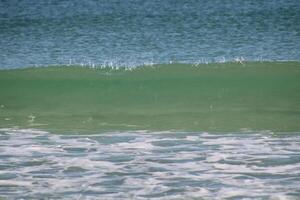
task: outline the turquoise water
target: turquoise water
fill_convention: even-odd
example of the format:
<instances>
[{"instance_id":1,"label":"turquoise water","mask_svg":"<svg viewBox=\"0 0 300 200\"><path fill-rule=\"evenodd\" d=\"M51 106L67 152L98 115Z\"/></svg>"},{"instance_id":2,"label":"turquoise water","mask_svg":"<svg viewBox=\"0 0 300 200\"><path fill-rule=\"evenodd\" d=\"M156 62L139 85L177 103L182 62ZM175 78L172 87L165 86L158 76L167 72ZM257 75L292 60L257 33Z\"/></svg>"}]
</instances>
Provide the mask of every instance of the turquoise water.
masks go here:
<instances>
[{"instance_id":1,"label":"turquoise water","mask_svg":"<svg viewBox=\"0 0 300 200\"><path fill-rule=\"evenodd\" d=\"M254 130L269 130L277 132L296 132L300 130L300 92L300 62L246 62L244 63L228 63L192 65L174 64L145 66L134 69L90 68L75 66L68 66L5 70L0 71L0 89L1 93L0 106L0 128L34 128L57 133L83 133L130 130L166 131L170 130L183 131L235 132L243 129Z\"/></svg>"},{"instance_id":2,"label":"turquoise water","mask_svg":"<svg viewBox=\"0 0 300 200\"><path fill-rule=\"evenodd\" d=\"M26 0L0 0L0 199L299 199L300 195L300 61L300 0L212 0L208 1L196 0L98 0L73 1L49 0L34 1Z\"/></svg>"}]
</instances>

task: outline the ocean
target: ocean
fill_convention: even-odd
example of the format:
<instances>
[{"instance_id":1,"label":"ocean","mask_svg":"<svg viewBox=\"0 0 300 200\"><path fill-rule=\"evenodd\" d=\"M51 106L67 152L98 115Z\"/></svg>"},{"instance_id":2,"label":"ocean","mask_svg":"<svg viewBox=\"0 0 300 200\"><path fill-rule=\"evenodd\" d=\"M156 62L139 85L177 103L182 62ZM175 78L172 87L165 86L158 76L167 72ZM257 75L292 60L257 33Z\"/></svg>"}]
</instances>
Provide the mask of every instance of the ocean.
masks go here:
<instances>
[{"instance_id":1,"label":"ocean","mask_svg":"<svg viewBox=\"0 0 300 200\"><path fill-rule=\"evenodd\" d=\"M300 199L300 193L300 73L300 2L296 0L230 0L226 1L180 0L149 1L133 0L100 0L72 1L44 0L40 1L18 0L1 0L0 5L0 199Z\"/></svg>"},{"instance_id":2,"label":"ocean","mask_svg":"<svg viewBox=\"0 0 300 200\"><path fill-rule=\"evenodd\" d=\"M99 65L135 66L153 63L159 64L172 62L181 63L199 63L225 61L232 61L236 59L255 60L299 60L300 56L299 50L300 12L300 3L296 0L229 0L225 2L220 0L205 1L197 0L167 0L163 1L155 0L148 1L136 0L103 0L69 1L51 0L35 1L25 0L21 1L0 1L0 67L5 68L70 64Z\"/></svg>"}]
</instances>

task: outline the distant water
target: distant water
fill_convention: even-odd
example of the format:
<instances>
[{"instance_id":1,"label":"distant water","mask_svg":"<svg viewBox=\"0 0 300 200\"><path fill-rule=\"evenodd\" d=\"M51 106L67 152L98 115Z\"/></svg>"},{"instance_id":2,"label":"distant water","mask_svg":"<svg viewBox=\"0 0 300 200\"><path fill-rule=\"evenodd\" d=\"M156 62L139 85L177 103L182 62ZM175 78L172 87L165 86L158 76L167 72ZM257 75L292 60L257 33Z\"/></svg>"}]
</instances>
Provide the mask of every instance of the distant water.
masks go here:
<instances>
[{"instance_id":1,"label":"distant water","mask_svg":"<svg viewBox=\"0 0 300 200\"><path fill-rule=\"evenodd\" d=\"M300 0L148 0L71 0L0 0L0 69L26 68L30 69L0 70L0 199L195 199L299 199L300 195L300 45ZM135 69L130 67L143 66Z\"/></svg>"},{"instance_id":2,"label":"distant water","mask_svg":"<svg viewBox=\"0 0 300 200\"><path fill-rule=\"evenodd\" d=\"M300 135L293 133L277 136L269 132L253 132L218 134L201 133L143 132L127 132L96 135L57 135L39 131L25 130L1 129L0 134L0 197L6 197L10 199L108 199L199 199L297 199L300 195Z\"/></svg>"},{"instance_id":3,"label":"distant water","mask_svg":"<svg viewBox=\"0 0 300 200\"><path fill-rule=\"evenodd\" d=\"M90 0L75 0L71 1L51 0L36 1L28 0L11 0L7 1L0 1L0 68L5 68L61 64L109 65L120 66L133 66L151 63L183 62L188 63L229 61L238 58L248 60L300 60L300 0L230 0L226 1L218 0L203 1L193 0L153 0L149 1L137 0L102 0L98 1Z\"/></svg>"}]
</instances>

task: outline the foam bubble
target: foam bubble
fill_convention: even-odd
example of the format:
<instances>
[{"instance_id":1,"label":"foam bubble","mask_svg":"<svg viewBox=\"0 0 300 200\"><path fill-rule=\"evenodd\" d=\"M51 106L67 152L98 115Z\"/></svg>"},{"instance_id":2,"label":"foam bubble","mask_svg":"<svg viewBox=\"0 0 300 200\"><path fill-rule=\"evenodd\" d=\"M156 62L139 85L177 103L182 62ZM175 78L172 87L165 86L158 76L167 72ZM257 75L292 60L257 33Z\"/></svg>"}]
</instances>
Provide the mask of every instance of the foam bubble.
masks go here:
<instances>
[{"instance_id":1,"label":"foam bubble","mask_svg":"<svg viewBox=\"0 0 300 200\"><path fill-rule=\"evenodd\" d=\"M0 180L1 191L4 198L36 198L51 197L55 198L54 194L67 199L81 198L96 199L100 196L106 199L146 199L201 198L205 199L220 198L268 198L289 199L300 195L298 190L300 163L299 157L300 149L300 139L299 134L272 136L264 132L230 133L226 134L158 132L152 133L148 131L107 133L98 135L58 135L32 129L0 129L0 136L1 144L0 149L1 167Z\"/></svg>"}]
</instances>

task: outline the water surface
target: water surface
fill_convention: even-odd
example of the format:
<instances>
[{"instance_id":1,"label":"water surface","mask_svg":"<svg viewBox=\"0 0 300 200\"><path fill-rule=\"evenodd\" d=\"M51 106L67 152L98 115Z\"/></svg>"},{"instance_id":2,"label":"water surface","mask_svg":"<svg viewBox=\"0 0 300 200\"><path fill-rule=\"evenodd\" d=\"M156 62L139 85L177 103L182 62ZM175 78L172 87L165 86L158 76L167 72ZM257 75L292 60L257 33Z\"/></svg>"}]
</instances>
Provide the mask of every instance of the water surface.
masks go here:
<instances>
[{"instance_id":1,"label":"water surface","mask_svg":"<svg viewBox=\"0 0 300 200\"><path fill-rule=\"evenodd\" d=\"M296 200L300 195L300 138L299 133L293 133L277 135L267 131L214 134L203 132L188 133L180 132L149 132L145 131L133 132L119 132L96 135L60 135L34 130L1 129L0 136L0 170L0 197L15 199L53 198L58 199L109 199L169 199L180 198L189 199L193 198L214 199L285 199L289 197Z\"/></svg>"},{"instance_id":2,"label":"water surface","mask_svg":"<svg viewBox=\"0 0 300 200\"><path fill-rule=\"evenodd\" d=\"M0 1L0 68L56 65L61 64L72 64L130 66L135 66L150 63L184 62L188 63L230 61L236 58L242 58L246 60L300 60L300 2L296 0L229 0L225 2L220 0L201 1L195 0L153 0L149 1L137 0L87 0L83 1L77 0L70 1L52 0L35 1L27 0Z\"/></svg>"}]
</instances>

